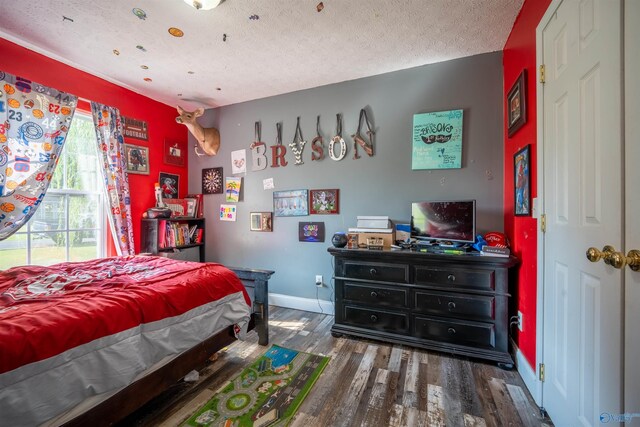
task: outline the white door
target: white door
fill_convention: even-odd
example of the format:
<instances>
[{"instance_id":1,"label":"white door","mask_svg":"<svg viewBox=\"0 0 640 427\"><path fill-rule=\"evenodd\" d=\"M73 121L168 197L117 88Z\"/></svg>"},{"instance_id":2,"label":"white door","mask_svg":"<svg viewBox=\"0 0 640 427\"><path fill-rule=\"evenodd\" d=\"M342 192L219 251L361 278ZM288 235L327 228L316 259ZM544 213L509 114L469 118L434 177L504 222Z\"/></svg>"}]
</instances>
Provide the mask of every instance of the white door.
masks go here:
<instances>
[{"instance_id":1,"label":"white door","mask_svg":"<svg viewBox=\"0 0 640 427\"><path fill-rule=\"evenodd\" d=\"M623 183L622 56L621 52L622 18L621 0L555 0L539 25L542 42L542 55L546 76L541 91L543 107L543 194L547 228L543 241L544 251L543 361L545 368L542 403L556 426L600 425L600 414L622 414L622 299L623 272L602 262L592 263L585 258L586 248L612 245L618 251L623 250Z\"/></svg>"},{"instance_id":2,"label":"white door","mask_svg":"<svg viewBox=\"0 0 640 427\"><path fill-rule=\"evenodd\" d=\"M640 181L640 125L640 0L625 1L625 45L625 147L625 190L626 194L625 251L640 250L640 193L638 185ZM624 372L625 384L625 405L624 412L628 414L640 414L640 274L625 266L625 368ZM640 424L640 417L636 417L626 425L636 426Z\"/></svg>"}]
</instances>

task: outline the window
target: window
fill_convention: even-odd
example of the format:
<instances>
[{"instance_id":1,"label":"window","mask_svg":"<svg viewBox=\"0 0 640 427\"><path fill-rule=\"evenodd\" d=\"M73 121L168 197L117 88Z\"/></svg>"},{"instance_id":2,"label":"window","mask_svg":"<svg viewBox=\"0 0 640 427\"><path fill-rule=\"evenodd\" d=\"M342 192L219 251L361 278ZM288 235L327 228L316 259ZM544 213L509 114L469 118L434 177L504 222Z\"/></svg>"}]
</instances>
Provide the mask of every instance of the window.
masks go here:
<instances>
[{"instance_id":1,"label":"window","mask_svg":"<svg viewBox=\"0 0 640 427\"><path fill-rule=\"evenodd\" d=\"M106 227L103 200L102 180L98 162L96 136L91 116L76 110L58 165L48 190L40 206L28 223L12 236L0 242L0 269L6 269L14 266L28 264L47 265L67 261L80 261L104 256L105 251Z\"/></svg>"}]
</instances>

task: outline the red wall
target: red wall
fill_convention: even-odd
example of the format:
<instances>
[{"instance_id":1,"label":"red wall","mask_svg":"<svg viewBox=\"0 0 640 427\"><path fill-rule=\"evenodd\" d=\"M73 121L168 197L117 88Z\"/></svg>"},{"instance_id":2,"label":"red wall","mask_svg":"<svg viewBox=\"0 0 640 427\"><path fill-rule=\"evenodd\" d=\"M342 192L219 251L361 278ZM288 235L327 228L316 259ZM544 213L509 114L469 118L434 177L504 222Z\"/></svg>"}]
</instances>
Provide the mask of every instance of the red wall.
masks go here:
<instances>
[{"instance_id":1,"label":"red wall","mask_svg":"<svg viewBox=\"0 0 640 427\"><path fill-rule=\"evenodd\" d=\"M166 105L59 62L0 38L0 70L32 80L36 82L62 90L91 101L95 101L119 108L121 115L146 121L148 125L149 141L125 138L125 142L149 147L150 175L129 174L129 181L136 253L140 248L140 220L143 212L155 204L153 187L161 171L180 175L179 196L183 197L187 193L188 183L187 165L180 167L163 164L163 147L165 137L186 143L188 134L185 126L175 123L176 109Z\"/></svg>"},{"instance_id":2,"label":"red wall","mask_svg":"<svg viewBox=\"0 0 640 427\"><path fill-rule=\"evenodd\" d=\"M514 173L513 156L519 150L529 143L531 156L530 173L532 198L537 196L536 94L537 71L536 66L536 27L552 0L526 0L514 25L503 51L504 99L523 69L527 69L527 122L509 139L507 130L506 121L507 108L505 104L504 137L505 142L504 177L504 211L505 231L511 242L512 251L521 259L515 295L517 307L523 314L523 332L516 331L516 342L522 353L535 370L536 358L537 247L537 220L531 217L514 217Z\"/></svg>"}]
</instances>

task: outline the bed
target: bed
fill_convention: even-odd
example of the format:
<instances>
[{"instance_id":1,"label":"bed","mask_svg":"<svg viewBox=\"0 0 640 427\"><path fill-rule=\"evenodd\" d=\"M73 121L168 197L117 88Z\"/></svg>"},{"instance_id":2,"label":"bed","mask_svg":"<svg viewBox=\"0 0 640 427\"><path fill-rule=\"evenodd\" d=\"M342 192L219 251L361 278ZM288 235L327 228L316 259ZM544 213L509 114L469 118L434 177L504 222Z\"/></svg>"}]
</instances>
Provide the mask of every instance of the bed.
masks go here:
<instances>
[{"instance_id":1,"label":"bed","mask_svg":"<svg viewBox=\"0 0 640 427\"><path fill-rule=\"evenodd\" d=\"M214 352L246 333L252 318L251 300L236 273L219 264L186 262L158 257L132 256L100 259L77 263L63 263L48 267L34 266L12 268L0 274L0 425L87 425L108 424L121 418L179 379Z\"/></svg>"}]
</instances>

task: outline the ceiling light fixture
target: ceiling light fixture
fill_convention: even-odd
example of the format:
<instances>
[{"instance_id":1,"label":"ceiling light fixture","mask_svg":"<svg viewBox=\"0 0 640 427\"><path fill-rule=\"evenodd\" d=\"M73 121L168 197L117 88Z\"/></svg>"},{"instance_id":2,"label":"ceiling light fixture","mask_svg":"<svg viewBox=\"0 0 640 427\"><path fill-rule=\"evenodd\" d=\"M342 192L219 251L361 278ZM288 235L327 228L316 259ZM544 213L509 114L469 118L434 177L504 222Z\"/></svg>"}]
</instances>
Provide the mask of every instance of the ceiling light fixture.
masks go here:
<instances>
[{"instance_id":1,"label":"ceiling light fixture","mask_svg":"<svg viewBox=\"0 0 640 427\"><path fill-rule=\"evenodd\" d=\"M198 10L209 10L214 8L218 6L222 1L223 0L184 0L185 2L186 3Z\"/></svg>"}]
</instances>

